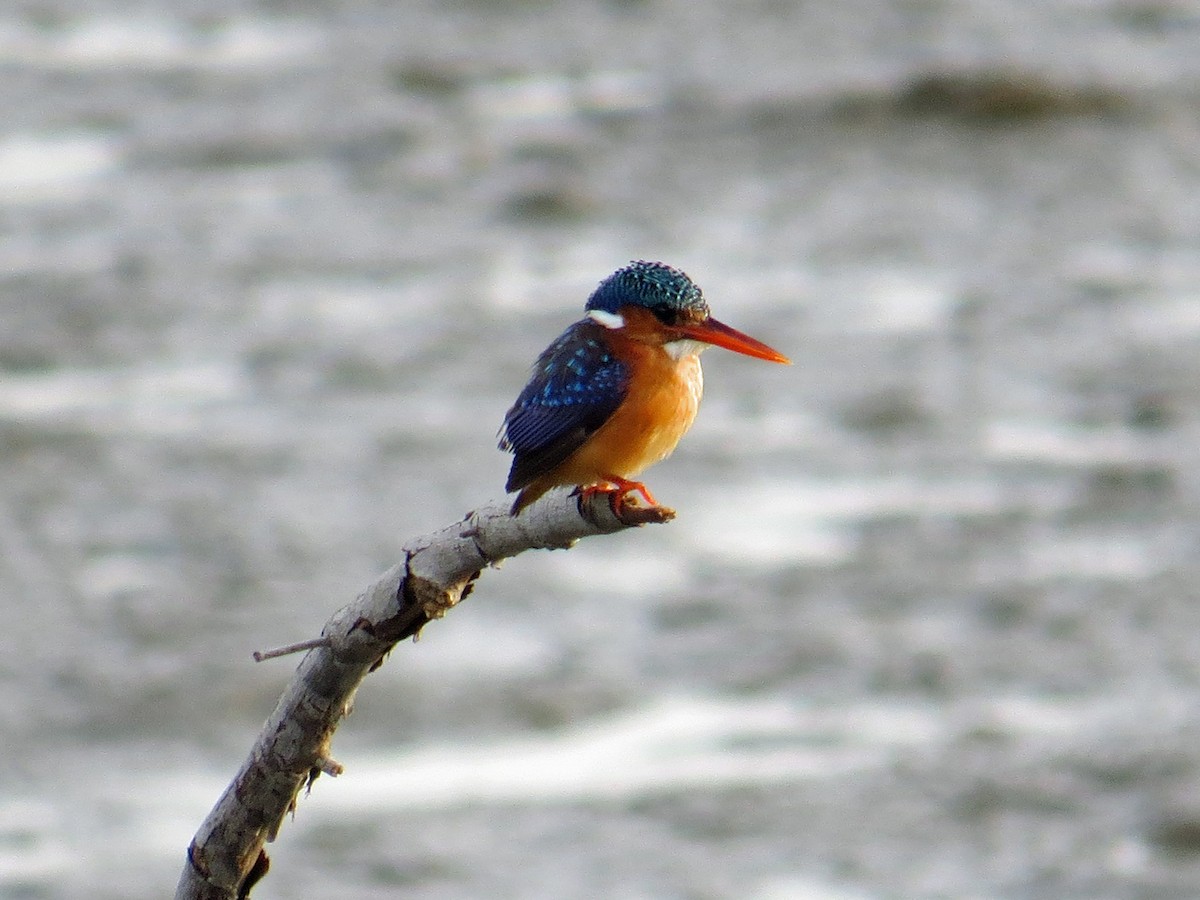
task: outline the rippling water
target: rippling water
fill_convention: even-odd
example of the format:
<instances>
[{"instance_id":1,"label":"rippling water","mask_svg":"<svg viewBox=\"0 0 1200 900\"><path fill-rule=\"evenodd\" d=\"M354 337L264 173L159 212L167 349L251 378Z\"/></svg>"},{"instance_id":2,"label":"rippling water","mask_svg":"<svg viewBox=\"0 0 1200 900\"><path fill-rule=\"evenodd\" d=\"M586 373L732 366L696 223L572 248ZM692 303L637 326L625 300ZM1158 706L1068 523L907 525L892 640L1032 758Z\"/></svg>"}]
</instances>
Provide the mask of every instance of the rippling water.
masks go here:
<instances>
[{"instance_id":1,"label":"rippling water","mask_svg":"<svg viewBox=\"0 0 1200 900\"><path fill-rule=\"evenodd\" d=\"M1200 612L1196 608L1200 345L1198 8L1189 2L976 3L611 3L212 5L38 4L0 14L0 606L5 612L0 695L0 897L151 898L172 891L188 840L244 755L292 669L291 661L253 664L250 651L304 638L396 558L402 543L500 495L507 463L493 437L535 354L575 316L596 281L631 258L667 259L695 276L720 317L792 355L792 370L710 352L702 416L676 456L648 476L656 494L681 514L672 525L512 561L370 679L334 747L346 776L320 780L272 849L273 867L255 897L757 898L761 900L924 898L1195 898L1200 884Z\"/></svg>"}]
</instances>

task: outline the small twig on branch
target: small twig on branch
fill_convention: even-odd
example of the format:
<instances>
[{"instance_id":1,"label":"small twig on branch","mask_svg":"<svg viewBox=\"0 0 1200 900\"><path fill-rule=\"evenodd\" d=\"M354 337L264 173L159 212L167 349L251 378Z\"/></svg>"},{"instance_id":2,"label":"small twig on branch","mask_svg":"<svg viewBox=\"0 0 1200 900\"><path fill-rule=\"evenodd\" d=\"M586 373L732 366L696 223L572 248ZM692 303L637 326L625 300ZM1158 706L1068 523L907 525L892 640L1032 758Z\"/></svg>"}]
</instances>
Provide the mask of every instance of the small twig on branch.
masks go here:
<instances>
[{"instance_id":1,"label":"small twig on branch","mask_svg":"<svg viewBox=\"0 0 1200 900\"><path fill-rule=\"evenodd\" d=\"M343 766L335 760L325 757L319 757L314 762L314 768L327 775L334 777L342 774L344 770ZM315 777L309 781L315 780Z\"/></svg>"},{"instance_id":2,"label":"small twig on branch","mask_svg":"<svg viewBox=\"0 0 1200 900\"><path fill-rule=\"evenodd\" d=\"M274 838L288 812L294 810L299 792L322 772L335 776L343 769L328 753L333 734L351 707L358 686L400 640L416 636L429 621L440 617L469 594L482 569L530 549L567 549L583 537L614 533L645 524L670 522L673 509L612 503L604 493L586 499L558 492L545 497L514 519L506 506L491 505L470 513L461 521L407 544L401 561L326 622L320 637L255 655L256 661L308 650L236 776L195 834L175 895L176 900L242 900L270 866L262 846Z\"/></svg>"},{"instance_id":3,"label":"small twig on branch","mask_svg":"<svg viewBox=\"0 0 1200 900\"><path fill-rule=\"evenodd\" d=\"M266 651L256 651L252 654L254 661L259 662L321 647L329 646L329 639L324 636L295 643Z\"/></svg>"}]
</instances>

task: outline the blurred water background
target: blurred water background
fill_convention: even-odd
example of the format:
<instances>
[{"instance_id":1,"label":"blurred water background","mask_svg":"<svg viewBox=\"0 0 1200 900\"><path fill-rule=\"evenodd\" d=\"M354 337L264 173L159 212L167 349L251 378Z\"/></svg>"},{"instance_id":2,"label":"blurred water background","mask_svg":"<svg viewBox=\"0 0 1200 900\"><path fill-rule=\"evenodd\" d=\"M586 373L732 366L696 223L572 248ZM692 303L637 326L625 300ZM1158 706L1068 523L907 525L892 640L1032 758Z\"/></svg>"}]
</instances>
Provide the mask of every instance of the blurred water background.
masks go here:
<instances>
[{"instance_id":1,"label":"blurred water background","mask_svg":"<svg viewBox=\"0 0 1200 900\"><path fill-rule=\"evenodd\" d=\"M252 663L251 651L305 638L397 558L401 544L501 495L507 461L494 433L536 353L574 318L598 279L633 258L664 259L690 272L722 318L792 355L791 370L710 351L707 399L694 432L647 480L678 521L557 553L530 554L484 576L472 598L370 678L333 748L348 773L320 781L284 829L256 898L559 898L797 900L1194 898L1200 895L1200 625L1196 520L1200 497L1200 5L1192 0L915 0L293 3L10 0L0 12L0 771L0 898L154 898L173 892L187 842L250 746L295 662Z\"/></svg>"}]
</instances>

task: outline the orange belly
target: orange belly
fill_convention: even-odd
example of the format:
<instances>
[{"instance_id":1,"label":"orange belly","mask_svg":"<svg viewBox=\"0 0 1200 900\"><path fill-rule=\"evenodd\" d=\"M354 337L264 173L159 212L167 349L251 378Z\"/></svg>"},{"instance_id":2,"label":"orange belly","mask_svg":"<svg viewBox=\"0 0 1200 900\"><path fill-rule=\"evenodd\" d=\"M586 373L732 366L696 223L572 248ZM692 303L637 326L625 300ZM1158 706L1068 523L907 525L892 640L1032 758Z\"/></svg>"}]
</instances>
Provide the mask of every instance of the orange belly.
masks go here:
<instances>
[{"instance_id":1,"label":"orange belly","mask_svg":"<svg viewBox=\"0 0 1200 900\"><path fill-rule=\"evenodd\" d=\"M650 373L631 384L626 400L607 422L578 450L565 462L559 474L558 484L589 484L604 480L605 476L632 477L668 456L694 421L702 394L702 377L699 358L693 355L676 362L672 360L657 373Z\"/></svg>"},{"instance_id":2,"label":"orange belly","mask_svg":"<svg viewBox=\"0 0 1200 900\"><path fill-rule=\"evenodd\" d=\"M669 455L694 421L702 395L703 381L699 355L688 355L677 361L658 348L652 348L633 368L635 373L624 401L614 414L577 450L558 467L535 480L522 491L518 504L523 507L553 487L565 485L592 485L606 481L608 477L631 478Z\"/></svg>"}]
</instances>

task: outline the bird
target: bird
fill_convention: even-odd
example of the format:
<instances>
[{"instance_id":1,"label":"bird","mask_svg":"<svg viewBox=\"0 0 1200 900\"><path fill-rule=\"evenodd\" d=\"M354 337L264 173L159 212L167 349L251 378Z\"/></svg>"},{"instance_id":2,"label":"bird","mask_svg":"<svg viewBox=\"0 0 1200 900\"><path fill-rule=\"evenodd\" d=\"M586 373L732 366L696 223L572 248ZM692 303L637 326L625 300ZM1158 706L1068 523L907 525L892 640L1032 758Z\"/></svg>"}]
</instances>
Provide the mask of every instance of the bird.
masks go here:
<instances>
[{"instance_id":1,"label":"bird","mask_svg":"<svg viewBox=\"0 0 1200 900\"><path fill-rule=\"evenodd\" d=\"M704 388L699 354L711 344L771 362L790 364L790 360L773 348L714 319L701 289L681 270L661 262L637 260L605 277L586 302L584 315L550 344L536 360L529 380L506 415L499 433L499 448L514 455L504 490L518 493L510 509L514 517L553 487L576 485L585 499L607 491L614 514L622 515L628 495L639 494L653 508L659 504L644 483L632 479L670 454L694 421Z\"/></svg>"}]
</instances>

